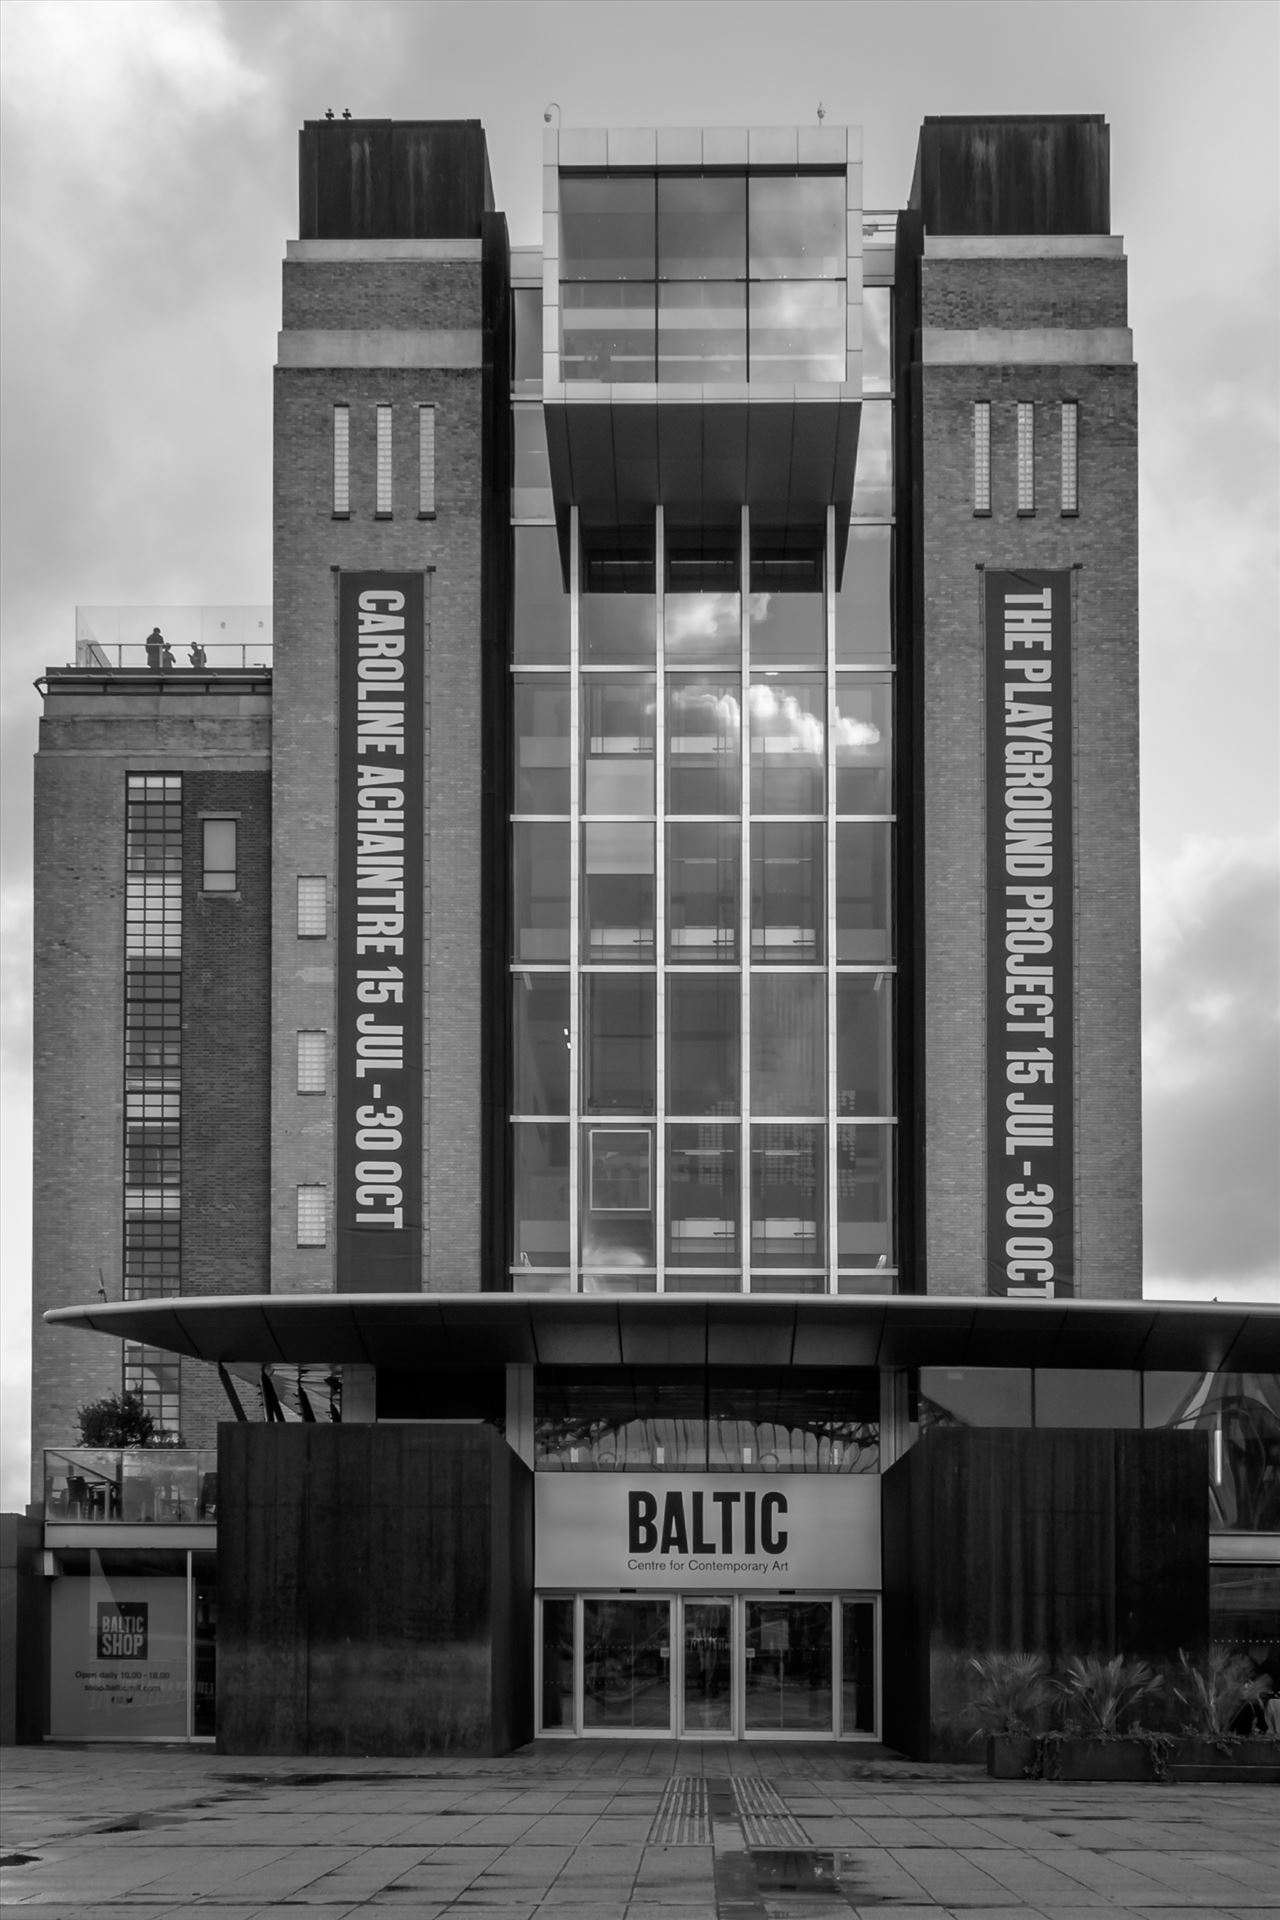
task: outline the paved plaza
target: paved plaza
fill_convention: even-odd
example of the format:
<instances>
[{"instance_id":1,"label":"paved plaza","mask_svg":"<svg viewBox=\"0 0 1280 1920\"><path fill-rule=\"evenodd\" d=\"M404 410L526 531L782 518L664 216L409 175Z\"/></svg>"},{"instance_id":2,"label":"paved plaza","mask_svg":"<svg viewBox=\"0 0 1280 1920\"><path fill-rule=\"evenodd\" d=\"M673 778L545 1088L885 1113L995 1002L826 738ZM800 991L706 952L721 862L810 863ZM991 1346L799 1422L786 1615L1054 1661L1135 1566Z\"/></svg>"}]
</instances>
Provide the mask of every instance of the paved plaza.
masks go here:
<instances>
[{"instance_id":1,"label":"paved plaza","mask_svg":"<svg viewBox=\"0 0 1280 1920\"><path fill-rule=\"evenodd\" d=\"M312 1913L327 1920L371 1912L472 1920L831 1920L851 1912L870 1920L1099 1920L1119 1910L1143 1920L1259 1920L1280 1914L1280 1793L1270 1786L1116 1786L990 1781L978 1767L926 1767L847 1748L782 1745L725 1746L540 1742L500 1761L234 1759L204 1748L46 1747L5 1750L2 1906L83 1920L201 1916L206 1920Z\"/></svg>"}]
</instances>

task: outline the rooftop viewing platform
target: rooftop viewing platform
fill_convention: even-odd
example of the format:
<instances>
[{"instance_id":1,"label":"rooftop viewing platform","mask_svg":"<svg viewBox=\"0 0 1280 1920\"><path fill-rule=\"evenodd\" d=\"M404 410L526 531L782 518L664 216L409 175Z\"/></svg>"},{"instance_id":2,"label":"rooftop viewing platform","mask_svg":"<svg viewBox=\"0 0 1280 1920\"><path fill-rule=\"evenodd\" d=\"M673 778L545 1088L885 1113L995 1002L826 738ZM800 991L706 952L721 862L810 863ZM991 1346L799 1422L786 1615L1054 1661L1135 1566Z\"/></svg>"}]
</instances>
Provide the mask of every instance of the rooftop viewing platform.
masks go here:
<instances>
[{"instance_id":1,"label":"rooftop viewing platform","mask_svg":"<svg viewBox=\"0 0 1280 1920\"><path fill-rule=\"evenodd\" d=\"M77 606L74 667L165 674L271 668L273 653L272 609L270 605L218 605L196 606L145 604L134 606Z\"/></svg>"}]
</instances>

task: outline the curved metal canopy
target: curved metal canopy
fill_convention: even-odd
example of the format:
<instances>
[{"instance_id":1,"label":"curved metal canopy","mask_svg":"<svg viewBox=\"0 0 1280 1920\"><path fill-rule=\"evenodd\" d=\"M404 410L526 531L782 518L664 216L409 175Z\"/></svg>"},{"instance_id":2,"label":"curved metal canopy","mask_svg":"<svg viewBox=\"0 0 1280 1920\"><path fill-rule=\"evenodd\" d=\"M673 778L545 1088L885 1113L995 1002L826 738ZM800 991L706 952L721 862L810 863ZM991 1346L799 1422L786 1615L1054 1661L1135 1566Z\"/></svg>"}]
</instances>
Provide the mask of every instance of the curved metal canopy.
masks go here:
<instances>
[{"instance_id":1,"label":"curved metal canopy","mask_svg":"<svg viewBox=\"0 0 1280 1920\"><path fill-rule=\"evenodd\" d=\"M329 1294L196 1297L86 1305L47 1311L45 1322L143 1343L204 1361L273 1364L367 1364L397 1370L482 1367L511 1362L567 1366L889 1366L944 1365L1247 1371L1280 1371L1280 1306L1080 1301L1043 1302L925 1296L829 1297L722 1295L577 1296L512 1294Z\"/></svg>"}]
</instances>

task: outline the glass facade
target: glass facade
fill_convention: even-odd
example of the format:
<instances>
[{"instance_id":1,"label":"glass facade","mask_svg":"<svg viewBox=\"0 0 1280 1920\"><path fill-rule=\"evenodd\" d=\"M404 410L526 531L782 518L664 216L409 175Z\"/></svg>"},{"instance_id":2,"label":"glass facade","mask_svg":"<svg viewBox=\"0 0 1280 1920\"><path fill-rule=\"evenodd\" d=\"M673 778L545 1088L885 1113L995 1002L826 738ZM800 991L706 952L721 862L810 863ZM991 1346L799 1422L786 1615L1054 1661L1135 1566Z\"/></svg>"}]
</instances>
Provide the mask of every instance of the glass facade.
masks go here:
<instances>
[{"instance_id":1,"label":"glass facade","mask_svg":"<svg viewBox=\"0 0 1280 1920\"><path fill-rule=\"evenodd\" d=\"M572 382L792 385L844 381L846 366L846 179L843 169L802 171L561 172L560 179L560 359L563 379Z\"/></svg>"},{"instance_id":2,"label":"glass facade","mask_svg":"<svg viewBox=\"0 0 1280 1920\"><path fill-rule=\"evenodd\" d=\"M868 287L866 383L851 526L756 524L746 508L700 523L657 507L638 525L604 525L574 507L554 526L543 472L531 331L541 324L534 286L516 288L517 452L528 471L514 498L512 921L513 1020L511 1285L518 1290L873 1292L897 1288L896 1168L894 671L890 584L892 527L890 287ZM844 377L846 186L842 171L561 172L558 270L564 379L791 382Z\"/></svg>"}]
</instances>

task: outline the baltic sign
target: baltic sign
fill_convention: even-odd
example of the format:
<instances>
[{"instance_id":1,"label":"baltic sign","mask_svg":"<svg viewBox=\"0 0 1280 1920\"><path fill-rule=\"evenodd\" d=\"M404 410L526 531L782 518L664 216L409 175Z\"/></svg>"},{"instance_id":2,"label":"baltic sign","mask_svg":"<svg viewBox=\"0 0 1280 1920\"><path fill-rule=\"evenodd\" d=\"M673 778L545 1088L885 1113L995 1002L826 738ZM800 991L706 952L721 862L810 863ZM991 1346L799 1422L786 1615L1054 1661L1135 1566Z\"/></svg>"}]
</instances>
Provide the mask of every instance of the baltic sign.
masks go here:
<instances>
[{"instance_id":1,"label":"baltic sign","mask_svg":"<svg viewBox=\"0 0 1280 1920\"><path fill-rule=\"evenodd\" d=\"M339 690L336 1262L339 1291L419 1291L421 1284L421 1094L423 962L423 576L378 574L341 574L339 593Z\"/></svg>"},{"instance_id":2,"label":"baltic sign","mask_svg":"<svg viewBox=\"0 0 1280 1920\"><path fill-rule=\"evenodd\" d=\"M1074 1293L1073 1170L1071 575L1066 572L989 572L985 574L987 834L987 1238L988 1294L1051 1301Z\"/></svg>"},{"instance_id":3,"label":"baltic sign","mask_svg":"<svg viewBox=\"0 0 1280 1920\"><path fill-rule=\"evenodd\" d=\"M876 1589L880 1584L879 1476L736 1475L583 1473L535 1475L536 1584L540 1587L702 1591Z\"/></svg>"}]
</instances>

